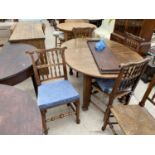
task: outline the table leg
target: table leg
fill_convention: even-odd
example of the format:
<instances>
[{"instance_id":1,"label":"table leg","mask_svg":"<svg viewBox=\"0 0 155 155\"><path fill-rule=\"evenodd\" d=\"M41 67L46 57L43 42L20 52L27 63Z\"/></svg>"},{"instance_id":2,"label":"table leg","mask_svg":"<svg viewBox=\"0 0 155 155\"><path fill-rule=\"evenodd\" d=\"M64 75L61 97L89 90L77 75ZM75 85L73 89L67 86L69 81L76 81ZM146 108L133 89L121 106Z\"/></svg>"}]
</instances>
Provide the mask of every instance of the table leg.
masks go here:
<instances>
[{"instance_id":1,"label":"table leg","mask_svg":"<svg viewBox=\"0 0 155 155\"><path fill-rule=\"evenodd\" d=\"M82 108L84 111L88 110L89 104L90 104L91 90L91 83L92 77L86 75L82 75L84 76L83 79L83 104Z\"/></svg>"},{"instance_id":2,"label":"table leg","mask_svg":"<svg viewBox=\"0 0 155 155\"><path fill-rule=\"evenodd\" d=\"M36 96L38 95L38 88L34 75L31 76L31 77L34 88Z\"/></svg>"}]
</instances>

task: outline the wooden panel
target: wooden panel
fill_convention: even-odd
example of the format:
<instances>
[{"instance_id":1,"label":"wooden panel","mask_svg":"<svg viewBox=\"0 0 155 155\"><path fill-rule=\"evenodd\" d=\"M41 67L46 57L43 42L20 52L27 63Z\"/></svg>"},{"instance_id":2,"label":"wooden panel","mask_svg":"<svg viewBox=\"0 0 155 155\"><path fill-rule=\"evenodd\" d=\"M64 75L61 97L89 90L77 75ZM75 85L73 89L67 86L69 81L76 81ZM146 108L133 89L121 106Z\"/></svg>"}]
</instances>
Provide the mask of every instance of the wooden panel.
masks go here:
<instances>
[{"instance_id":1,"label":"wooden panel","mask_svg":"<svg viewBox=\"0 0 155 155\"><path fill-rule=\"evenodd\" d=\"M105 45L106 47L101 51L97 52L95 48L95 44L99 41L95 41L91 40L87 42L88 44L88 46L93 56L96 63L101 74L104 73L114 72L118 73L120 69L119 70L119 65L120 65L116 58L115 58L113 54L107 45Z\"/></svg>"},{"instance_id":2,"label":"wooden panel","mask_svg":"<svg viewBox=\"0 0 155 155\"><path fill-rule=\"evenodd\" d=\"M25 40L34 39L40 39L40 38L44 39L45 37L43 32L41 23L27 22L18 22L16 26L13 33L10 38L9 41Z\"/></svg>"}]
</instances>

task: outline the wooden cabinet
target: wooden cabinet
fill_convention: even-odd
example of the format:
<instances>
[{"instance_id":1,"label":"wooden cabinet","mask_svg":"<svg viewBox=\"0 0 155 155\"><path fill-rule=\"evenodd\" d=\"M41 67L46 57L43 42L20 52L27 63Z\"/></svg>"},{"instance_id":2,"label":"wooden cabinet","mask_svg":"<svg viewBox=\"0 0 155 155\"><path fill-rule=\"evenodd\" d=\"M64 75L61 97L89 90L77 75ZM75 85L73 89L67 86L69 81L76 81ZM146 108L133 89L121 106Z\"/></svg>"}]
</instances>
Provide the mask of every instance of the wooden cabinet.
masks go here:
<instances>
[{"instance_id":1,"label":"wooden cabinet","mask_svg":"<svg viewBox=\"0 0 155 155\"><path fill-rule=\"evenodd\" d=\"M111 34L111 40L117 41L118 42L124 44L125 37L125 33L127 32L145 39L145 42L150 42L151 45L151 40L153 32L155 28L155 20L153 19L116 19L115 23L114 30ZM150 48L149 47L148 44L146 50Z\"/></svg>"}]
</instances>

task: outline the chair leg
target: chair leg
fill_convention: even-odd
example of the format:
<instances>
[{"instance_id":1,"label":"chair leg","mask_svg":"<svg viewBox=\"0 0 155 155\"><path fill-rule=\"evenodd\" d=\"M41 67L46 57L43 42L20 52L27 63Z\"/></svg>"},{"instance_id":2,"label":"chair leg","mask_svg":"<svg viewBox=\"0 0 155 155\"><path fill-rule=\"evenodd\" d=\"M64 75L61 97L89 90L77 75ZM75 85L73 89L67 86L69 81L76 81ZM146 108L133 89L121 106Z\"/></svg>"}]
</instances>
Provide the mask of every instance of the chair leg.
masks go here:
<instances>
[{"instance_id":1,"label":"chair leg","mask_svg":"<svg viewBox=\"0 0 155 155\"><path fill-rule=\"evenodd\" d=\"M72 75L73 75L73 71L72 68L69 68L69 74Z\"/></svg>"},{"instance_id":2,"label":"chair leg","mask_svg":"<svg viewBox=\"0 0 155 155\"><path fill-rule=\"evenodd\" d=\"M80 124L80 101L78 101L74 102L74 103L76 107L76 123L79 124Z\"/></svg>"},{"instance_id":3,"label":"chair leg","mask_svg":"<svg viewBox=\"0 0 155 155\"><path fill-rule=\"evenodd\" d=\"M78 70L76 73L76 77L79 77Z\"/></svg>"},{"instance_id":4,"label":"chair leg","mask_svg":"<svg viewBox=\"0 0 155 155\"><path fill-rule=\"evenodd\" d=\"M107 108L104 116L104 123L102 128L103 132L106 128L109 121L110 114L111 112L110 113L110 108Z\"/></svg>"},{"instance_id":5,"label":"chair leg","mask_svg":"<svg viewBox=\"0 0 155 155\"><path fill-rule=\"evenodd\" d=\"M46 110L39 110L41 111L42 123L43 128L44 132L44 134L48 134L48 131L46 123Z\"/></svg>"}]
</instances>

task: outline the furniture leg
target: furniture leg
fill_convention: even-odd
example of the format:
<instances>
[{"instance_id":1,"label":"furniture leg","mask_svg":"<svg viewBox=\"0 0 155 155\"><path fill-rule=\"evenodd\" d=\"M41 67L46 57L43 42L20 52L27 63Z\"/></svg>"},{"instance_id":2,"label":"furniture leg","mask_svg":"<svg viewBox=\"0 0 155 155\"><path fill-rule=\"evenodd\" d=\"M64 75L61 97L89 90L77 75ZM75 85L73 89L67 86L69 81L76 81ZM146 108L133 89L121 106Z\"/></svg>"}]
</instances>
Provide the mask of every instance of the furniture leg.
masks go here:
<instances>
[{"instance_id":1,"label":"furniture leg","mask_svg":"<svg viewBox=\"0 0 155 155\"><path fill-rule=\"evenodd\" d=\"M34 75L31 76L31 77L34 88L36 96L38 95L38 92L37 83L36 83Z\"/></svg>"},{"instance_id":2,"label":"furniture leg","mask_svg":"<svg viewBox=\"0 0 155 155\"><path fill-rule=\"evenodd\" d=\"M44 110L39 110L41 111L42 123L43 128L44 132L44 134L48 134L48 131L46 123L46 111Z\"/></svg>"},{"instance_id":3,"label":"furniture leg","mask_svg":"<svg viewBox=\"0 0 155 155\"><path fill-rule=\"evenodd\" d=\"M90 103L91 91L91 85L92 77L85 75L84 74L83 81L83 104L82 108L84 111L88 110L88 107Z\"/></svg>"},{"instance_id":4,"label":"furniture leg","mask_svg":"<svg viewBox=\"0 0 155 155\"><path fill-rule=\"evenodd\" d=\"M76 109L76 123L79 124L80 124L80 101L76 101L75 103Z\"/></svg>"}]
</instances>

